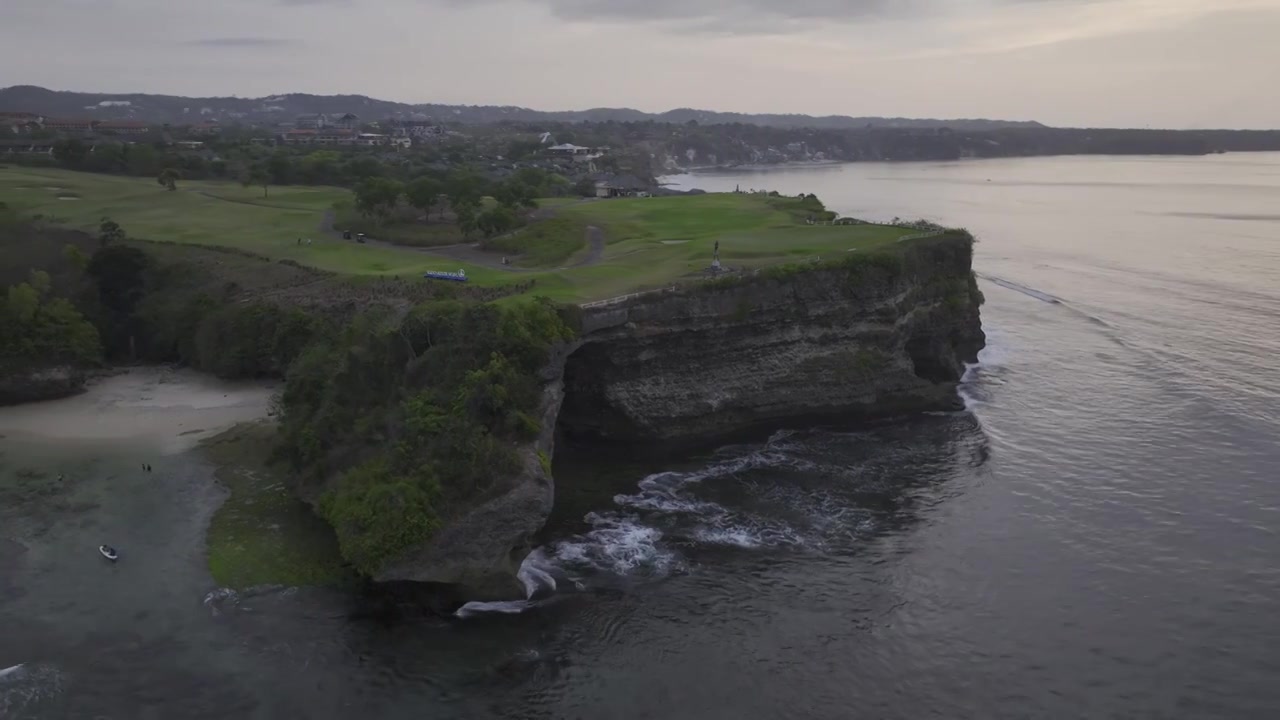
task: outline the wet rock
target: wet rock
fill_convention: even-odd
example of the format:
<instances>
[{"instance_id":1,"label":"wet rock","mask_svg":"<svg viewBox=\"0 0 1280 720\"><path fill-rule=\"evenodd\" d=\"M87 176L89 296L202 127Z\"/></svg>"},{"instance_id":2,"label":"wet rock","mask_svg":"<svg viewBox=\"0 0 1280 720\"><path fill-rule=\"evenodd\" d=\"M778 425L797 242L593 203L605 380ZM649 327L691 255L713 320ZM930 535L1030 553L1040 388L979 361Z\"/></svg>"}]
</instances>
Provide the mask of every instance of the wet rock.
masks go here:
<instances>
[{"instance_id":1,"label":"wet rock","mask_svg":"<svg viewBox=\"0 0 1280 720\"><path fill-rule=\"evenodd\" d=\"M0 406L61 398L77 394L83 391L87 377L85 373L71 366L50 366L0 372Z\"/></svg>"}]
</instances>

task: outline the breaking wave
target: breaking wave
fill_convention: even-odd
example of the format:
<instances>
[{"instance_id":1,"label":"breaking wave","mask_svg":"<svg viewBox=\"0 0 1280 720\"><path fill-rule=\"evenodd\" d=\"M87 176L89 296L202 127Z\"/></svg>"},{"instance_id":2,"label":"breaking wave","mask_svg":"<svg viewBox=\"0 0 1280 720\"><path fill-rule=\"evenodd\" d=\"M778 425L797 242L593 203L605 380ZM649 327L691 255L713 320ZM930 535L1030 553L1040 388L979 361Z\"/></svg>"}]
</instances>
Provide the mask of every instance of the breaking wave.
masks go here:
<instances>
[{"instance_id":1,"label":"breaking wave","mask_svg":"<svg viewBox=\"0 0 1280 720\"><path fill-rule=\"evenodd\" d=\"M62 689L62 675L54 666L39 664L18 664L0 670L0 717L14 716L43 699L59 694Z\"/></svg>"},{"instance_id":2,"label":"breaking wave","mask_svg":"<svg viewBox=\"0 0 1280 720\"><path fill-rule=\"evenodd\" d=\"M526 598L522 600L498 601L473 601L465 604L455 612L455 616L463 619L486 614L518 614L537 606L551 597L557 588L557 581L551 572L554 568L540 547L532 551L523 561L517 575L526 592Z\"/></svg>"}]
</instances>

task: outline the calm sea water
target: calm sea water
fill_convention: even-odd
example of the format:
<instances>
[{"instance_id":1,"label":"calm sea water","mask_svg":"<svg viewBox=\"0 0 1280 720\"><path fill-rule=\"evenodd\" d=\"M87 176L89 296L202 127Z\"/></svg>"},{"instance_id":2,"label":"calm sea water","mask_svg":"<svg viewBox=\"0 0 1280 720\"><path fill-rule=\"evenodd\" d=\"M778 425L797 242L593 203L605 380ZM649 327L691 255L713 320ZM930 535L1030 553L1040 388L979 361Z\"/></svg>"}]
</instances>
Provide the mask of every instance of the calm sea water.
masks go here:
<instances>
[{"instance_id":1,"label":"calm sea water","mask_svg":"<svg viewBox=\"0 0 1280 720\"><path fill-rule=\"evenodd\" d=\"M550 598L520 613L483 612L457 621L407 620L388 625L348 618L348 599L329 592L266 588L236 596L218 592L201 567L199 530L218 500L205 468L183 455L156 463L167 482L145 484L105 449L84 451L75 490L54 496L9 493L0 513L0 712L0 716L49 718L379 717L636 718L1270 718L1280 712L1280 155L1226 155L1201 158L1049 158L933 164L870 164L674 178L686 186L814 192L844 214L876 219L924 217L975 231L989 346L961 389L970 409L853 428L787 428L762 441L659 465L557 461L561 500L544 542L529 564L531 582L558 586ZM165 559L106 566L72 551L110 531L127 536L133 552ZM45 450L8 443L6 472Z\"/></svg>"}]
</instances>

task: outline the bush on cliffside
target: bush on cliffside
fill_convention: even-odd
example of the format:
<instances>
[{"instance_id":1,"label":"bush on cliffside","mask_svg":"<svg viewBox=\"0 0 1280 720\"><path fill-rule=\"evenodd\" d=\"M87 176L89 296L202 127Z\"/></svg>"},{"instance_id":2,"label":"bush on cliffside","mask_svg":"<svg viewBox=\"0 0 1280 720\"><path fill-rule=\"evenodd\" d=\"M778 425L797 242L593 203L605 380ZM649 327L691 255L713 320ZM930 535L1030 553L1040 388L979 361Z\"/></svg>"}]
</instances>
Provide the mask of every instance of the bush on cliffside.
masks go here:
<instances>
[{"instance_id":1,"label":"bush on cliffside","mask_svg":"<svg viewBox=\"0 0 1280 720\"><path fill-rule=\"evenodd\" d=\"M521 470L516 443L534 438L540 429L537 417L541 396L540 373L553 345L574 335L548 301L525 301L501 307L449 300L420 304L401 319L369 315L309 346L291 366L281 399L283 448L304 485L319 496L319 510L336 530L344 557L362 572L371 576L411 547L426 542L444 521L466 511L493 489L496 482Z\"/></svg>"},{"instance_id":2,"label":"bush on cliffside","mask_svg":"<svg viewBox=\"0 0 1280 720\"><path fill-rule=\"evenodd\" d=\"M0 298L0 363L9 367L49 363L79 365L98 363L101 359L101 347L98 332L68 300L51 295L49 274L33 270L29 282L10 286Z\"/></svg>"}]
</instances>

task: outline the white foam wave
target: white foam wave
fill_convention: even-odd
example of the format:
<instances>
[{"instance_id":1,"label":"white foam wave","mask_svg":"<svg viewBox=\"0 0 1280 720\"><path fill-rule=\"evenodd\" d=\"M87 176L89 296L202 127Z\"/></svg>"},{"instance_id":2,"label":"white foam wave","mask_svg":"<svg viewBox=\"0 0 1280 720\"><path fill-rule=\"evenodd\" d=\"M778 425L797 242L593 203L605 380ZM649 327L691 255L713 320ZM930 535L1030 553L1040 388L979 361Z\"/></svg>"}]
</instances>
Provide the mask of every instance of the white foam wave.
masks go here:
<instances>
[{"instance_id":1,"label":"white foam wave","mask_svg":"<svg viewBox=\"0 0 1280 720\"><path fill-rule=\"evenodd\" d=\"M522 565L519 575L529 595L525 600L467 603L456 614L464 618L486 613L512 614L527 611L556 589L558 579L582 590L581 577L598 574L659 578L687 569L686 561L677 548L690 545L732 546L747 549L770 547L811 547L823 545L787 522L729 508L693 495L693 489L710 480L730 477L756 469L781 467L820 472L819 466L791 455L784 448L799 444L800 433L788 430L775 433L764 446L725 448L711 464L693 471L656 473L639 480L635 493L615 495L616 510L589 513L584 519L591 530L534 550ZM812 521L815 528L823 524L821 518Z\"/></svg>"},{"instance_id":2,"label":"white foam wave","mask_svg":"<svg viewBox=\"0 0 1280 720\"><path fill-rule=\"evenodd\" d=\"M6 668L0 672L0 718L15 715L33 703L61 692L63 679L57 669L52 666L39 664L33 665L23 663Z\"/></svg>"},{"instance_id":3,"label":"white foam wave","mask_svg":"<svg viewBox=\"0 0 1280 720\"><path fill-rule=\"evenodd\" d=\"M455 612L455 616L462 619L493 613L504 614L519 614L537 606L557 589L557 581L550 571L555 568L542 548L535 548L523 561L517 573L517 577L525 588L526 596L524 600L492 601L473 601L465 604Z\"/></svg>"},{"instance_id":4,"label":"white foam wave","mask_svg":"<svg viewBox=\"0 0 1280 720\"><path fill-rule=\"evenodd\" d=\"M239 601L239 595L234 589L228 588L217 588L207 594L202 603L210 609L212 615L216 617L222 613L222 609L226 606L234 607Z\"/></svg>"},{"instance_id":5,"label":"white foam wave","mask_svg":"<svg viewBox=\"0 0 1280 720\"><path fill-rule=\"evenodd\" d=\"M455 612L455 616L461 619L465 619L488 614L518 614L524 612L535 605L526 600L513 600L511 601L501 601L483 602L473 601L465 604Z\"/></svg>"},{"instance_id":6,"label":"white foam wave","mask_svg":"<svg viewBox=\"0 0 1280 720\"><path fill-rule=\"evenodd\" d=\"M601 570L623 575L639 571L653 575L664 575L681 566L676 553L662 544L663 532L656 528L643 524L636 515L618 512L589 513L585 520L593 526L592 530L582 535L554 544L549 550L554 561L562 567Z\"/></svg>"},{"instance_id":7,"label":"white foam wave","mask_svg":"<svg viewBox=\"0 0 1280 720\"><path fill-rule=\"evenodd\" d=\"M753 517L740 517L730 513L720 518L716 518L694 528L690 534L690 538L697 542L709 545L729 546L749 549L791 547L800 548L812 546L813 542L806 538L789 524L777 521L766 521Z\"/></svg>"}]
</instances>

